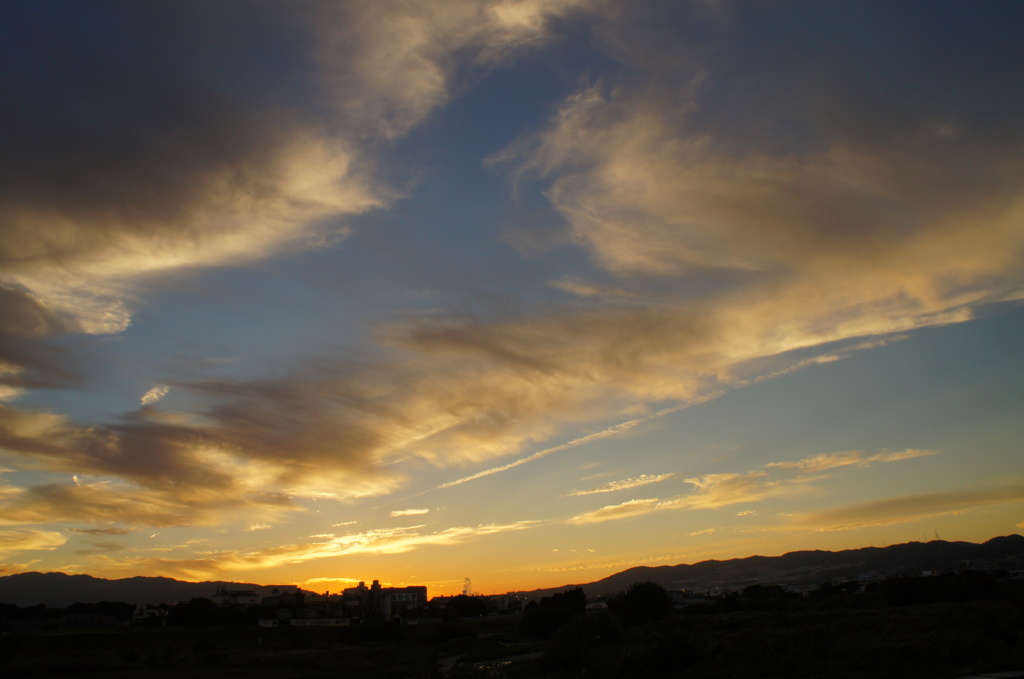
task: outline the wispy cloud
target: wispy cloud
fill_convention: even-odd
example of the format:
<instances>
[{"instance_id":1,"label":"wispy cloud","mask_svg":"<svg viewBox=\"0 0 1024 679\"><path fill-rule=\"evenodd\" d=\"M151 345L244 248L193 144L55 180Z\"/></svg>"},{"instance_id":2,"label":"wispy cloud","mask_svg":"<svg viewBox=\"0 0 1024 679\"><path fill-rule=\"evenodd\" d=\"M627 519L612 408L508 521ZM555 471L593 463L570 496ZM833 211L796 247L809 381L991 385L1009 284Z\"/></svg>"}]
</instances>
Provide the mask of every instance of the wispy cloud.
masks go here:
<instances>
[{"instance_id":1,"label":"wispy cloud","mask_svg":"<svg viewBox=\"0 0 1024 679\"><path fill-rule=\"evenodd\" d=\"M169 393L170 389L169 385L156 385L146 392L142 397L140 401L143 406L151 405L161 400Z\"/></svg>"},{"instance_id":2,"label":"wispy cloud","mask_svg":"<svg viewBox=\"0 0 1024 679\"><path fill-rule=\"evenodd\" d=\"M73 533L88 535L126 535L131 533L131 530L120 528L107 528L87 529L69 528L68 530Z\"/></svg>"},{"instance_id":3,"label":"wispy cloud","mask_svg":"<svg viewBox=\"0 0 1024 679\"><path fill-rule=\"evenodd\" d=\"M390 515L393 517L399 517L406 516L421 515L429 513L431 509L416 508L411 509L397 510L391 511Z\"/></svg>"},{"instance_id":4,"label":"wispy cloud","mask_svg":"<svg viewBox=\"0 0 1024 679\"><path fill-rule=\"evenodd\" d=\"M439 485L438 489L448 488L514 468L542 458L553 453L560 452L567 449L624 432L636 426L642 420L631 420L613 426L599 432L574 439L566 443L539 451L533 454L504 465L494 467Z\"/></svg>"},{"instance_id":5,"label":"wispy cloud","mask_svg":"<svg viewBox=\"0 0 1024 679\"><path fill-rule=\"evenodd\" d=\"M29 528L7 529L0 530L0 558L5 558L17 552L40 550L52 550L64 544L68 540L60 533L55 531Z\"/></svg>"},{"instance_id":6,"label":"wispy cloud","mask_svg":"<svg viewBox=\"0 0 1024 679\"><path fill-rule=\"evenodd\" d=\"M767 463L766 467L789 470L794 470L804 473L812 473L845 466L853 466L866 467L879 462L893 462L927 456L935 455L937 451L912 449L897 452L886 452L868 455L858 450L823 453L796 461L778 462Z\"/></svg>"},{"instance_id":7,"label":"wispy cloud","mask_svg":"<svg viewBox=\"0 0 1024 679\"><path fill-rule=\"evenodd\" d=\"M465 477L439 485L438 490L458 485L517 467L542 458L553 453L561 452L571 448L625 432L641 424L655 419L716 398L725 392L716 391L659 411L651 415L622 422L595 433L580 437L563 444L542 450L504 465L487 469Z\"/></svg>"},{"instance_id":8,"label":"wispy cloud","mask_svg":"<svg viewBox=\"0 0 1024 679\"><path fill-rule=\"evenodd\" d=\"M306 580L303 584L308 585L319 585L327 583L332 583L346 585L353 585L361 581L358 579L352 578L330 577L319 577Z\"/></svg>"},{"instance_id":9,"label":"wispy cloud","mask_svg":"<svg viewBox=\"0 0 1024 679\"><path fill-rule=\"evenodd\" d=\"M191 500L187 501L175 491L162 491L105 483L87 484L50 484L21 488L0 498L0 525L52 524L94 522L103 524L116 523L128 526L146 526L155 527L200 525L218 522L233 513L260 511L274 512L290 509L287 498L271 495L254 495L247 498L230 497L222 498L202 493L185 493ZM99 533L116 534L121 528L96 529Z\"/></svg>"},{"instance_id":10,"label":"wispy cloud","mask_svg":"<svg viewBox=\"0 0 1024 679\"><path fill-rule=\"evenodd\" d=\"M718 530L715 528L709 528L705 529L689 533L688 532L688 536L695 537L714 534Z\"/></svg>"},{"instance_id":11,"label":"wispy cloud","mask_svg":"<svg viewBox=\"0 0 1024 679\"><path fill-rule=\"evenodd\" d=\"M143 569L195 578L210 577L221 573L279 566L344 555L367 554L400 554L428 546L455 545L506 532L524 530L544 522L538 521L520 521L506 524L485 524L474 526L457 526L433 532L423 532L423 525L364 531L339 536L314 542L288 544L256 551L218 551L199 559L173 559L145 557L124 557L117 560L107 559L103 565L110 571Z\"/></svg>"},{"instance_id":12,"label":"wispy cloud","mask_svg":"<svg viewBox=\"0 0 1024 679\"><path fill-rule=\"evenodd\" d=\"M769 498L803 492L807 489L801 480L789 481L770 479L764 470L745 473L721 473L686 479L686 482L694 485L696 489L694 493L680 497L666 503L665 508L718 508L740 503L753 503L762 501Z\"/></svg>"},{"instance_id":13,"label":"wispy cloud","mask_svg":"<svg viewBox=\"0 0 1024 679\"><path fill-rule=\"evenodd\" d=\"M941 491L886 498L818 511L797 513L790 518L790 526L827 531L844 530L906 522L934 516L945 515L985 506L1024 502L1024 483L1006 483L954 491Z\"/></svg>"},{"instance_id":14,"label":"wispy cloud","mask_svg":"<svg viewBox=\"0 0 1024 679\"><path fill-rule=\"evenodd\" d=\"M594 3L589 0L521 0L513 3L490 0L448 0L442 3L420 3L414 7L389 0L362 5L330 5L321 18L323 26L319 56L328 89L334 92L339 109L361 127L387 138L401 136L448 100L450 84L461 61L454 58L456 51L470 63L463 65L491 68L522 50L537 47L549 37L548 22Z\"/></svg>"},{"instance_id":15,"label":"wispy cloud","mask_svg":"<svg viewBox=\"0 0 1024 679\"><path fill-rule=\"evenodd\" d=\"M661 508L662 502L656 499L635 499L614 505L609 505L570 518L568 522L574 524L580 524L597 523L610 520L635 517L648 514Z\"/></svg>"},{"instance_id":16,"label":"wispy cloud","mask_svg":"<svg viewBox=\"0 0 1024 679\"><path fill-rule=\"evenodd\" d=\"M663 481L677 475L673 473L653 475L641 475L637 477L610 482L592 489L582 490L577 490L569 493L569 496L581 496L612 492L635 488Z\"/></svg>"},{"instance_id":17,"label":"wispy cloud","mask_svg":"<svg viewBox=\"0 0 1024 679\"><path fill-rule=\"evenodd\" d=\"M684 479L695 488L693 492L679 495L664 500L654 499L633 500L620 504L606 506L574 516L567 521L573 524L586 524L640 516L656 512L675 510L717 509L738 504L752 504L775 498L789 497L812 492L823 476L819 473L826 470L854 466L865 467L877 462L896 462L934 454L934 451L909 449L901 452L889 452L867 455L859 451L847 451L821 454L791 462L768 463L764 468L744 473L716 473ZM737 516L749 516L755 514L756 510L743 510Z\"/></svg>"}]
</instances>

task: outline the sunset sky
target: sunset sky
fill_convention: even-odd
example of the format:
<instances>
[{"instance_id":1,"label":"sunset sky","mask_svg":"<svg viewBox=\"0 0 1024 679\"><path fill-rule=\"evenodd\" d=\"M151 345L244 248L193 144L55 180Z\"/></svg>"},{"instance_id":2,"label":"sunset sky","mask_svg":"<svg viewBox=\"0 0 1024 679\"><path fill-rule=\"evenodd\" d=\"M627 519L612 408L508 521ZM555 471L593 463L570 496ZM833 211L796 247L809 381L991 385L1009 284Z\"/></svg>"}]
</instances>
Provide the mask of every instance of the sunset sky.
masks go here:
<instances>
[{"instance_id":1,"label":"sunset sky","mask_svg":"<svg viewBox=\"0 0 1024 679\"><path fill-rule=\"evenodd\" d=\"M630 567L940 539L978 542L1024 530L1024 2L1006 1L457 0L247 1L24 0L0 5L0 574L39 571L284 584L335 591L358 580L427 585L431 595L457 593L468 576L481 594L589 582Z\"/></svg>"}]
</instances>

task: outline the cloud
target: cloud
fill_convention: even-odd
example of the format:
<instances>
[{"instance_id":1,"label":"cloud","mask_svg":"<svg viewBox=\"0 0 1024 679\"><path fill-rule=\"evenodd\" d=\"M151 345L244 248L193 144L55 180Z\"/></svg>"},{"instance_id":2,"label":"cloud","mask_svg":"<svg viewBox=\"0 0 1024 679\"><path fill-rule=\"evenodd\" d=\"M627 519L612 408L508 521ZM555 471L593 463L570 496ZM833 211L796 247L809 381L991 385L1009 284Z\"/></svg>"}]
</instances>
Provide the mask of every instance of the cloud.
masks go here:
<instances>
[{"instance_id":1,"label":"cloud","mask_svg":"<svg viewBox=\"0 0 1024 679\"><path fill-rule=\"evenodd\" d=\"M68 528L67 530L74 533L93 536L98 535L126 535L133 532L127 529L117 528L85 529Z\"/></svg>"},{"instance_id":2,"label":"cloud","mask_svg":"<svg viewBox=\"0 0 1024 679\"><path fill-rule=\"evenodd\" d=\"M156 385L146 392L143 396L140 401L143 406L151 405L157 402L163 398L169 393L170 389L169 385Z\"/></svg>"},{"instance_id":3,"label":"cloud","mask_svg":"<svg viewBox=\"0 0 1024 679\"><path fill-rule=\"evenodd\" d=\"M72 12L31 10L18 13L22 38L5 43L5 107L0 143L6 150L0 165L1 282L25 289L47 311L78 333L118 333L128 327L147 280L190 269L253 261L346 238L351 228L339 220L387 205L398 196L377 171L376 139L399 137L450 98L452 76L466 65L486 70L548 40L550 21L590 4L582 0L487 2L460 0L412 5L391 0L377 3L308 3L300 8L245 2L247 21L240 23L214 7L120 6L106 17L118 30L78 31ZM274 62L302 67L251 69L270 55ZM328 101L303 108L290 103L318 97ZM190 46L187 58L180 53L184 42Z\"/></svg>"},{"instance_id":4,"label":"cloud","mask_svg":"<svg viewBox=\"0 0 1024 679\"><path fill-rule=\"evenodd\" d=\"M790 525L794 527L827 531L836 530L845 530L907 522L986 506L1024 502L1024 485L1017 483L1007 483L955 491L940 491L887 498L833 508L821 511L797 513L791 516Z\"/></svg>"},{"instance_id":5,"label":"cloud","mask_svg":"<svg viewBox=\"0 0 1024 679\"><path fill-rule=\"evenodd\" d=\"M904 451L880 453L868 456L861 451L844 451L828 453L823 453L796 461L778 462L767 463L766 467L788 470L794 470L804 473L812 473L845 466L853 466L866 467L878 462L894 462L926 456L935 455L936 451L909 449Z\"/></svg>"},{"instance_id":6,"label":"cloud","mask_svg":"<svg viewBox=\"0 0 1024 679\"><path fill-rule=\"evenodd\" d=\"M373 433L351 413L349 423L338 410L336 422L326 417L336 404L320 402L316 396L298 394L301 385L282 385L261 399L257 387L233 402L224 403L208 413L203 425L158 416L144 410L126 416L122 422L106 426L80 426L57 414L0 406L0 446L38 468L125 479L136 486L156 490L156 497L185 504L182 515L190 514L189 507L220 503L247 505L249 500L288 494L298 497L350 498L379 494L395 487L400 473L373 470ZM344 473L355 468L363 469L360 475ZM209 392L209 386L199 386L200 391Z\"/></svg>"},{"instance_id":7,"label":"cloud","mask_svg":"<svg viewBox=\"0 0 1024 679\"><path fill-rule=\"evenodd\" d=\"M893 462L935 454L931 451L910 449L894 453L887 452L868 456L859 451L847 451L821 454L790 462L769 463L761 469L742 473L713 473L684 480L694 486L694 491L662 500L653 499L633 500L615 505L611 505L577 515L567 520L572 524L586 524L640 516L656 512L676 510L718 509L737 504L752 504L775 498L788 497L815 491L814 483L822 479L821 471L853 466L866 467L876 462ZM737 512L737 516L750 516L756 514L756 509ZM776 470L787 472L797 471L796 475L772 476Z\"/></svg>"},{"instance_id":8,"label":"cloud","mask_svg":"<svg viewBox=\"0 0 1024 679\"><path fill-rule=\"evenodd\" d=\"M25 288L0 281L0 401L9 400L18 396L27 388L67 386L78 382L80 375L67 351L51 344L52 338L67 334L72 330L67 321L46 307L37 296Z\"/></svg>"},{"instance_id":9,"label":"cloud","mask_svg":"<svg viewBox=\"0 0 1024 679\"><path fill-rule=\"evenodd\" d=\"M8 492L0 493L0 525L55 523L114 522L122 525L159 527L197 525L216 523L232 512L251 511L281 511L292 509L286 498L267 494L244 497L221 497L192 493L188 502L172 490L149 489L106 483L90 484L44 484L25 488L5 487ZM113 532L120 529L98 529L98 534L122 534Z\"/></svg>"},{"instance_id":10,"label":"cloud","mask_svg":"<svg viewBox=\"0 0 1024 679\"><path fill-rule=\"evenodd\" d=\"M391 0L371 3L327 5L322 15L323 25L318 56L328 88L341 110L358 125L390 139L403 134L449 100L453 77L459 69L489 69L527 48L537 47L549 38L549 21L594 4L588 0L517 0L513 2L497 0L455 0L410 4Z\"/></svg>"},{"instance_id":11,"label":"cloud","mask_svg":"<svg viewBox=\"0 0 1024 679\"><path fill-rule=\"evenodd\" d=\"M335 583L347 585L354 585L361 581L353 578L327 577L319 577L317 578L313 578L306 580L304 584L311 585L318 585L324 583Z\"/></svg>"},{"instance_id":12,"label":"cloud","mask_svg":"<svg viewBox=\"0 0 1024 679\"><path fill-rule=\"evenodd\" d=\"M936 111L892 110L886 98L866 99L853 88L840 96L858 100L858 106L838 111L824 104L844 83L811 83L814 59L794 63L791 75L806 89L793 91L791 81L735 90L727 116L716 115L716 83L727 82L733 67L720 47L666 50L656 30L650 40L614 44L652 74L648 83L614 81L589 87L567 98L547 129L518 141L492 160L509 163L519 178L539 177L552 206L562 214L573 239L604 272L657 308L657 312L628 310L651 321L642 325L654 364L663 336L673 332L692 348L693 336L680 332L687 317L719 342L707 345L707 369L725 375L738 362L823 343L970 319L972 304L1019 295L1022 283L1019 266L1024 234L1019 222L1024 206L1024 176L1017 162L1024 140L1019 126L1004 127L1001 141L988 136L982 112L972 108L973 146L930 133ZM964 176L964 169L978 161L989 179L977 181ZM576 278L569 286L591 296L604 286L588 285ZM784 129L798 120L807 134L789 141ZM947 104L948 88L936 86L932 102ZM734 30L731 22L709 27L709 36ZM774 128L759 118L780 115L790 116ZM974 80L964 86L1002 97ZM1006 124L1014 105L997 115ZM747 140L744 135L768 129L763 136ZM744 53L742 63L760 72ZM917 35L924 43L933 44L935 37ZM866 46L851 44L854 54Z\"/></svg>"},{"instance_id":13,"label":"cloud","mask_svg":"<svg viewBox=\"0 0 1024 679\"><path fill-rule=\"evenodd\" d=\"M92 556L100 554L107 554L116 552L120 552L130 549L125 545L112 542L102 542L90 541L88 546L74 551L75 556Z\"/></svg>"},{"instance_id":14,"label":"cloud","mask_svg":"<svg viewBox=\"0 0 1024 679\"><path fill-rule=\"evenodd\" d=\"M759 502L772 497L792 494L806 490L800 482L788 482L777 480L769 480L766 471L755 471L746 473L726 473L710 474L700 477L686 479L686 482L694 485L696 489L694 493L678 498L666 506L673 508L718 508L734 504Z\"/></svg>"},{"instance_id":15,"label":"cloud","mask_svg":"<svg viewBox=\"0 0 1024 679\"><path fill-rule=\"evenodd\" d=\"M157 572L193 578L204 578L230 572L273 567L344 555L365 554L399 554L430 546L454 545L505 532L524 530L543 522L537 521L521 521L505 524L484 524L476 526L457 526L434 532L420 532L422 525L356 532L316 542L290 544L254 551L221 551L202 558L181 560L147 557L123 557L116 561L105 560L105 570L112 570Z\"/></svg>"},{"instance_id":16,"label":"cloud","mask_svg":"<svg viewBox=\"0 0 1024 679\"><path fill-rule=\"evenodd\" d=\"M868 457L865 462L869 464L876 462L892 462L934 455L937 451L917 449L908 449L903 451L879 453Z\"/></svg>"},{"instance_id":17,"label":"cloud","mask_svg":"<svg viewBox=\"0 0 1024 679\"><path fill-rule=\"evenodd\" d=\"M545 414L560 408L564 422L587 416L581 391L597 388L609 411L626 400L691 399L716 379L740 386L807 366L841 359L850 353L833 352L753 378L739 377L737 368L798 349L866 337L856 347L868 348L883 340L874 336L971 319L971 303L997 298L1020 286L1018 258L1023 235L1013 215L1024 203L970 190L961 194L963 216L983 203L993 205L978 240L967 243L961 223L917 193L890 195L898 183L876 181L873 168L886 161L880 157L862 167L865 153L887 154L886 149L826 147L801 154L737 156L704 137L691 138L666 101L641 97L625 88L606 95L595 87L569 99L547 133L505 155L522 159L523 166L553 176L549 197L566 218L578 240L611 275L639 286L654 279L670 282L649 288L644 302L502 323L422 319L398 327L387 337L405 350L473 363L472 373L514 371L544 375L520 395L518 402L545 404ZM921 212L912 231L901 226L905 212ZM519 406L520 424L541 419ZM947 157L944 170L959 172L956 159ZM510 468L503 465L479 473L488 474ZM471 421L492 424L493 419L474 417Z\"/></svg>"},{"instance_id":18,"label":"cloud","mask_svg":"<svg viewBox=\"0 0 1024 679\"><path fill-rule=\"evenodd\" d=\"M487 469L456 480L441 484L438 489L447 488L508 470L539 459L548 455L596 440L621 433L639 424L641 420L630 420L613 426L599 432L574 439L568 442L539 451L528 456L500 466Z\"/></svg>"},{"instance_id":19,"label":"cloud","mask_svg":"<svg viewBox=\"0 0 1024 679\"><path fill-rule=\"evenodd\" d=\"M24 529L0 529L0 557L5 558L18 552L41 550L52 550L65 544L66 539L60 532L28 528Z\"/></svg>"},{"instance_id":20,"label":"cloud","mask_svg":"<svg viewBox=\"0 0 1024 679\"><path fill-rule=\"evenodd\" d=\"M598 487L591 489L571 492L568 496L582 496L602 493L613 492L626 489L630 489L659 482L673 477L676 474L670 473L669 474L651 475L647 475L610 482Z\"/></svg>"},{"instance_id":21,"label":"cloud","mask_svg":"<svg viewBox=\"0 0 1024 679\"><path fill-rule=\"evenodd\" d=\"M403 510L394 510L389 514L393 517L409 516L418 515L423 515L428 513L431 511L428 509L407 509Z\"/></svg>"},{"instance_id":22,"label":"cloud","mask_svg":"<svg viewBox=\"0 0 1024 679\"><path fill-rule=\"evenodd\" d=\"M575 516L567 521L572 524L582 524L597 523L615 519L630 518L647 514L660 509L663 503L656 499L635 499L614 505L607 505L596 510Z\"/></svg>"}]
</instances>

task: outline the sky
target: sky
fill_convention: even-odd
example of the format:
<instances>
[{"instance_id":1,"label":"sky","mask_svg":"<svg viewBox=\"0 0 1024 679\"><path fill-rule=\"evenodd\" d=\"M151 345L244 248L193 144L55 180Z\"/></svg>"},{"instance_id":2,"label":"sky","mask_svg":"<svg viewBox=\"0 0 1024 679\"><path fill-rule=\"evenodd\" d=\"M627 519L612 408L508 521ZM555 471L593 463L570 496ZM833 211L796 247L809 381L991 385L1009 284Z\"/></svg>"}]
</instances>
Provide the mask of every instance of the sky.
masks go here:
<instances>
[{"instance_id":1,"label":"sky","mask_svg":"<svg viewBox=\"0 0 1024 679\"><path fill-rule=\"evenodd\" d=\"M543 0L197 1L34 0L0 5L0 509L0 574L37 571L285 584L331 592L359 581L428 586L430 594L503 592L590 582L628 568L939 539L978 542L1024 529L1024 40L1024 2L1002 1Z\"/></svg>"}]
</instances>

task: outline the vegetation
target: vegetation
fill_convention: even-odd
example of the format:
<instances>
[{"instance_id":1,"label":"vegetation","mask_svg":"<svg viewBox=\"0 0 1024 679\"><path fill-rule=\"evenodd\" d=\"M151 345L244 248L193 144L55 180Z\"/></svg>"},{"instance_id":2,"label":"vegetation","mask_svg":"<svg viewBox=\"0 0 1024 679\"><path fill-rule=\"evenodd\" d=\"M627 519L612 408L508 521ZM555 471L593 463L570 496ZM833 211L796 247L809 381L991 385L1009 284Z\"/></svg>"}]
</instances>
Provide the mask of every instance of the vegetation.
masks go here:
<instances>
[{"instance_id":1,"label":"vegetation","mask_svg":"<svg viewBox=\"0 0 1024 679\"><path fill-rule=\"evenodd\" d=\"M452 677L563 678L671 677L721 679L736 677L949 679L986 672L1024 670L1024 587L974 572L940 577L892 579L862 588L853 584L825 585L803 598L774 587L752 587L741 593L681 609L666 609L667 593L657 585L642 582L609 599L609 610L581 611L581 590L564 592L528 606L522 616L444 616L435 622L404 625L385 623L339 628L262 628L239 622L201 602L191 602L169 615L167 627L120 627L70 630L19 627L16 621L61 621L52 609L0 606L0 675L21 677L88 676L133 679L140 677L276 678L344 676L374 678ZM115 603L75 609L76 617L122 611Z\"/></svg>"},{"instance_id":2,"label":"vegetation","mask_svg":"<svg viewBox=\"0 0 1024 679\"><path fill-rule=\"evenodd\" d=\"M661 619L672 613L673 609L673 604L667 591L659 584L647 581L633 584L623 593L608 600L608 606L612 613L624 624L630 626L641 625Z\"/></svg>"}]
</instances>

